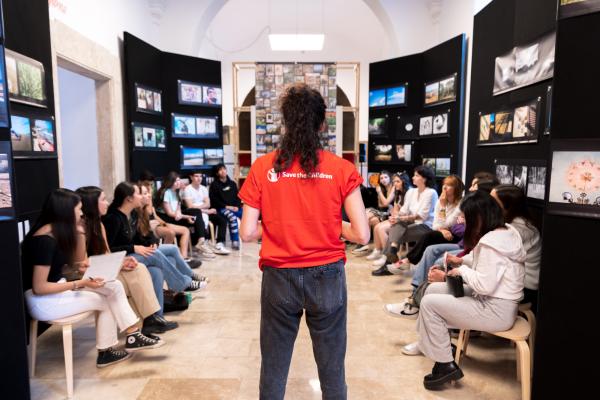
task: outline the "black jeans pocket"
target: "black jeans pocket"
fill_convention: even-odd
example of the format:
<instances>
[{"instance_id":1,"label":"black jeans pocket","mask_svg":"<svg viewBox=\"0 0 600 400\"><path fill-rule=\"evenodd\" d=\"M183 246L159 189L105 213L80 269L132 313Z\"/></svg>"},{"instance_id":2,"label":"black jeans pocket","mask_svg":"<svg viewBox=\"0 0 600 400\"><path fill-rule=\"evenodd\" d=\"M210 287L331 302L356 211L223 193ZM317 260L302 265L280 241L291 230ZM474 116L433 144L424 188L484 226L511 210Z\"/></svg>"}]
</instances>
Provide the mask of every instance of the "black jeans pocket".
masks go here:
<instances>
[{"instance_id":1,"label":"black jeans pocket","mask_svg":"<svg viewBox=\"0 0 600 400\"><path fill-rule=\"evenodd\" d=\"M322 266L315 269L313 276L315 284L316 296L318 310L326 313L330 313L343 305L345 294L345 282L344 265L343 260L335 263Z\"/></svg>"},{"instance_id":2,"label":"black jeans pocket","mask_svg":"<svg viewBox=\"0 0 600 400\"><path fill-rule=\"evenodd\" d=\"M262 285L262 293L263 299L274 305L281 305L291 303L290 295L291 297L291 285L289 273L288 269L282 269L264 266L263 270Z\"/></svg>"}]
</instances>

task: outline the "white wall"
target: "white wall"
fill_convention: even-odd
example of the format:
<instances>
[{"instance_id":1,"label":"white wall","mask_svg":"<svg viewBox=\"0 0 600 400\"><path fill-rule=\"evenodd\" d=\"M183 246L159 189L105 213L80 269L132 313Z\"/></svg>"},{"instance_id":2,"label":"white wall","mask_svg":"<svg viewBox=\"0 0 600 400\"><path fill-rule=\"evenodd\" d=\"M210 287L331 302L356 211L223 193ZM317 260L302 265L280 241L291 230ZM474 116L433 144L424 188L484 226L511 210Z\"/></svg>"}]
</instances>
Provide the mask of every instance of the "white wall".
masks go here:
<instances>
[{"instance_id":1,"label":"white wall","mask_svg":"<svg viewBox=\"0 0 600 400\"><path fill-rule=\"evenodd\" d=\"M96 96L95 81L91 79L59 67L58 72L60 99L60 112L62 155L63 187L74 190L79 187L91 185L100 186L100 175L98 157L98 145L96 111Z\"/></svg>"}]
</instances>

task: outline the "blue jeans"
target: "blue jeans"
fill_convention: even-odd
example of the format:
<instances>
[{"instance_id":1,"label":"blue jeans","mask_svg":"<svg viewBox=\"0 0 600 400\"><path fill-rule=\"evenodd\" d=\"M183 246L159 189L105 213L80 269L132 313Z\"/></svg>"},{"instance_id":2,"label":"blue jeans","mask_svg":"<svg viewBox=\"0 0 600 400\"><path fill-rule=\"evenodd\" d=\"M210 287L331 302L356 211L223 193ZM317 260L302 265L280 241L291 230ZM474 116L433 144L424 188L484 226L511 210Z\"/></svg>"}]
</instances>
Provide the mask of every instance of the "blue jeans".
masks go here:
<instances>
[{"instance_id":1,"label":"blue jeans","mask_svg":"<svg viewBox=\"0 0 600 400\"><path fill-rule=\"evenodd\" d=\"M242 208L239 208L236 212L223 208L218 210L219 214L224 216L228 220L230 235L230 240L233 242L239 242L239 229L238 225L237 218L242 218Z\"/></svg>"},{"instance_id":2,"label":"blue jeans","mask_svg":"<svg viewBox=\"0 0 600 400\"><path fill-rule=\"evenodd\" d=\"M138 254L130 254L137 260L145 264L148 268L155 267L160 269L169 288L174 291L179 292L184 290L190 285L191 281L192 270L183 259L180 254L179 250L175 245L165 244L159 246L157 250L150 256L144 257Z\"/></svg>"},{"instance_id":3,"label":"blue jeans","mask_svg":"<svg viewBox=\"0 0 600 400\"><path fill-rule=\"evenodd\" d=\"M431 245L426 248L420 261L416 266L412 281L414 288L418 287L421 283L427 281L428 272L431 266L435 265L436 261L447 251L453 254L457 254L462 250L457 244L449 243L445 243L443 244Z\"/></svg>"},{"instance_id":4,"label":"blue jeans","mask_svg":"<svg viewBox=\"0 0 600 400\"><path fill-rule=\"evenodd\" d=\"M345 400L347 396L344 365L347 340L346 324L347 318L347 301L346 282L343 259L335 263L309 268L275 268L264 266L263 271L261 298L261 320L260 337L261 355L260 400L280 400L284 398L288 373L294 345L303 311L306 313L306 321L312 339L313 353L317 365L323 400Z\"/></svg>"}]
</instances>

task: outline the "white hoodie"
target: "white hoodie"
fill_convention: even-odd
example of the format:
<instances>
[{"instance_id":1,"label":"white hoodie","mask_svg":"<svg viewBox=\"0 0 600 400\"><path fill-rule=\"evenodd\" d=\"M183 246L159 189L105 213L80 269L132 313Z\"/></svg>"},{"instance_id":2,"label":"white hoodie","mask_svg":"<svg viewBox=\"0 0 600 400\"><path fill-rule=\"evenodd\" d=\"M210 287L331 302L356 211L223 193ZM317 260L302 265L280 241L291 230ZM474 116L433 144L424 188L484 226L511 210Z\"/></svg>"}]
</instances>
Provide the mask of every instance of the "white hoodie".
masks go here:
<instances>
[{"instance_id":1,"label":"white hoodie","mask_svg":"<svg viewBox=\"0 0 600 400\"><path fill-rule=\"evenodd\" d=\"M541 259L541 251L542 245L539 231L532 225L528 223L522 218L518 217L513 220L511 224L520 234L526 254L525 265L525 280L524 287L531 290L538 290Z\"/></svg>"},{"instance_id":2,"label":"white hoodie","mask_svg":"<svg viewBox=\"0 0 600 400\"><path fill-rule=\"evenodd\" d=\"M526 256L521 237L516 229L509 224L505 224L507 229L499 228L484 235L472 251L472 267L463 264L459 268L460 274L463 278L464 282L470 286L476 294L510 300L519 301L523 298L524 276L524 263Z\"/></svg>"}]
</instances>

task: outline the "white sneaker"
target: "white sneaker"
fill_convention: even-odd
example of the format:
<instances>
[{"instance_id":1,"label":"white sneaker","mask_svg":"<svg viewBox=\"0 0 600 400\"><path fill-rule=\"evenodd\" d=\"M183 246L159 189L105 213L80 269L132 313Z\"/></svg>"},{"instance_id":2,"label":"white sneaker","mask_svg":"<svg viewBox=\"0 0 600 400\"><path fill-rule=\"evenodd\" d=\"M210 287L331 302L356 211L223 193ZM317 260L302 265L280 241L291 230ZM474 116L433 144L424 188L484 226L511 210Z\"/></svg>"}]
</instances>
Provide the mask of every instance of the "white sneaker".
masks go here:
<instances>
[{"instance_id":1,"label":"white sneaker","mask_svg":"<svg viewBox=\"0 0 600 400\"><path fill-rule=\"evenodd\" d=\"M383 267L387 262L387 257L388 256L382 255L371 264L375 267Z\"/></svg>"},{"instance_id":2,"label":"white sneaker","mask_svg":"<svg viewBox=\"0 0 600 400\"><path fill-rule=\"evenodd\" d=\"M369 245L363 245L365 246L358 247L351 251L352 254L356 256L362 256L366 255L369 251Z\"/></svg>"},{"instance_id":3,"label":"white sneaker","mask_svg":"<svg viewBox=\"0 0 600 400\"><path fill-rule=\"evenodd\" d=\"M387 304L384 306L384 310L391 315L397 317L407 319L416 320L418 317L419 308L411 305L409 301L405 301L401 303Z\"/></svg>"},{"instance_id":4,"label":"white sneaker","mask_svg":"<svg viewBox=\"0 0 600 400\"><path fill-rule=\"evenodd\" d=\"M231 251L226 248L223 243L219 242L213 247L213 251L215 254L222 255L227 255L231 254Z\"/></svg>"},{"instance_id":5,"label":"white sneaker","mask_svg":"<svg viewBox=\"0 0 600 400\"><path fill-rule=\"evenodd\" d=\"M381 250L377 249L374 249L366 258L366 259L371 261L380 258L381 254Z\"/></svg>"},{"instance_id":6,"label":"white sneaker","mask_svg":"<svg viewBox=\"0 0 600 400\"><path fill-rule=\"evenodd\" d=\"M201 245L197 247L204 253L207 254L214 254L213 250L205 243L204 243Z\"/></svg>"},{"instance_id":7,"label":"white sneaker","mask_svg":"<svg viewBox=\"0 0 600 400\"><path fill-rule=\"evenodd\" d=\"M413 356L423 355L418 345L418 342L414 342L409 344L402 347L401 352L406 355Z\"/></svg>"},{"instance_id":8,"label":"white sneaker","mask_svg":"<svg viewBox=\"0 0 600 400\"><path fill-rule=\"evenodd\" d=\"M396 275L401 275L403 272L403 270L399 268L398 269L398 264L394 263L395 264L387 264L386 266L388 271L393 274Z\"/></svg>"}]
</instances>

